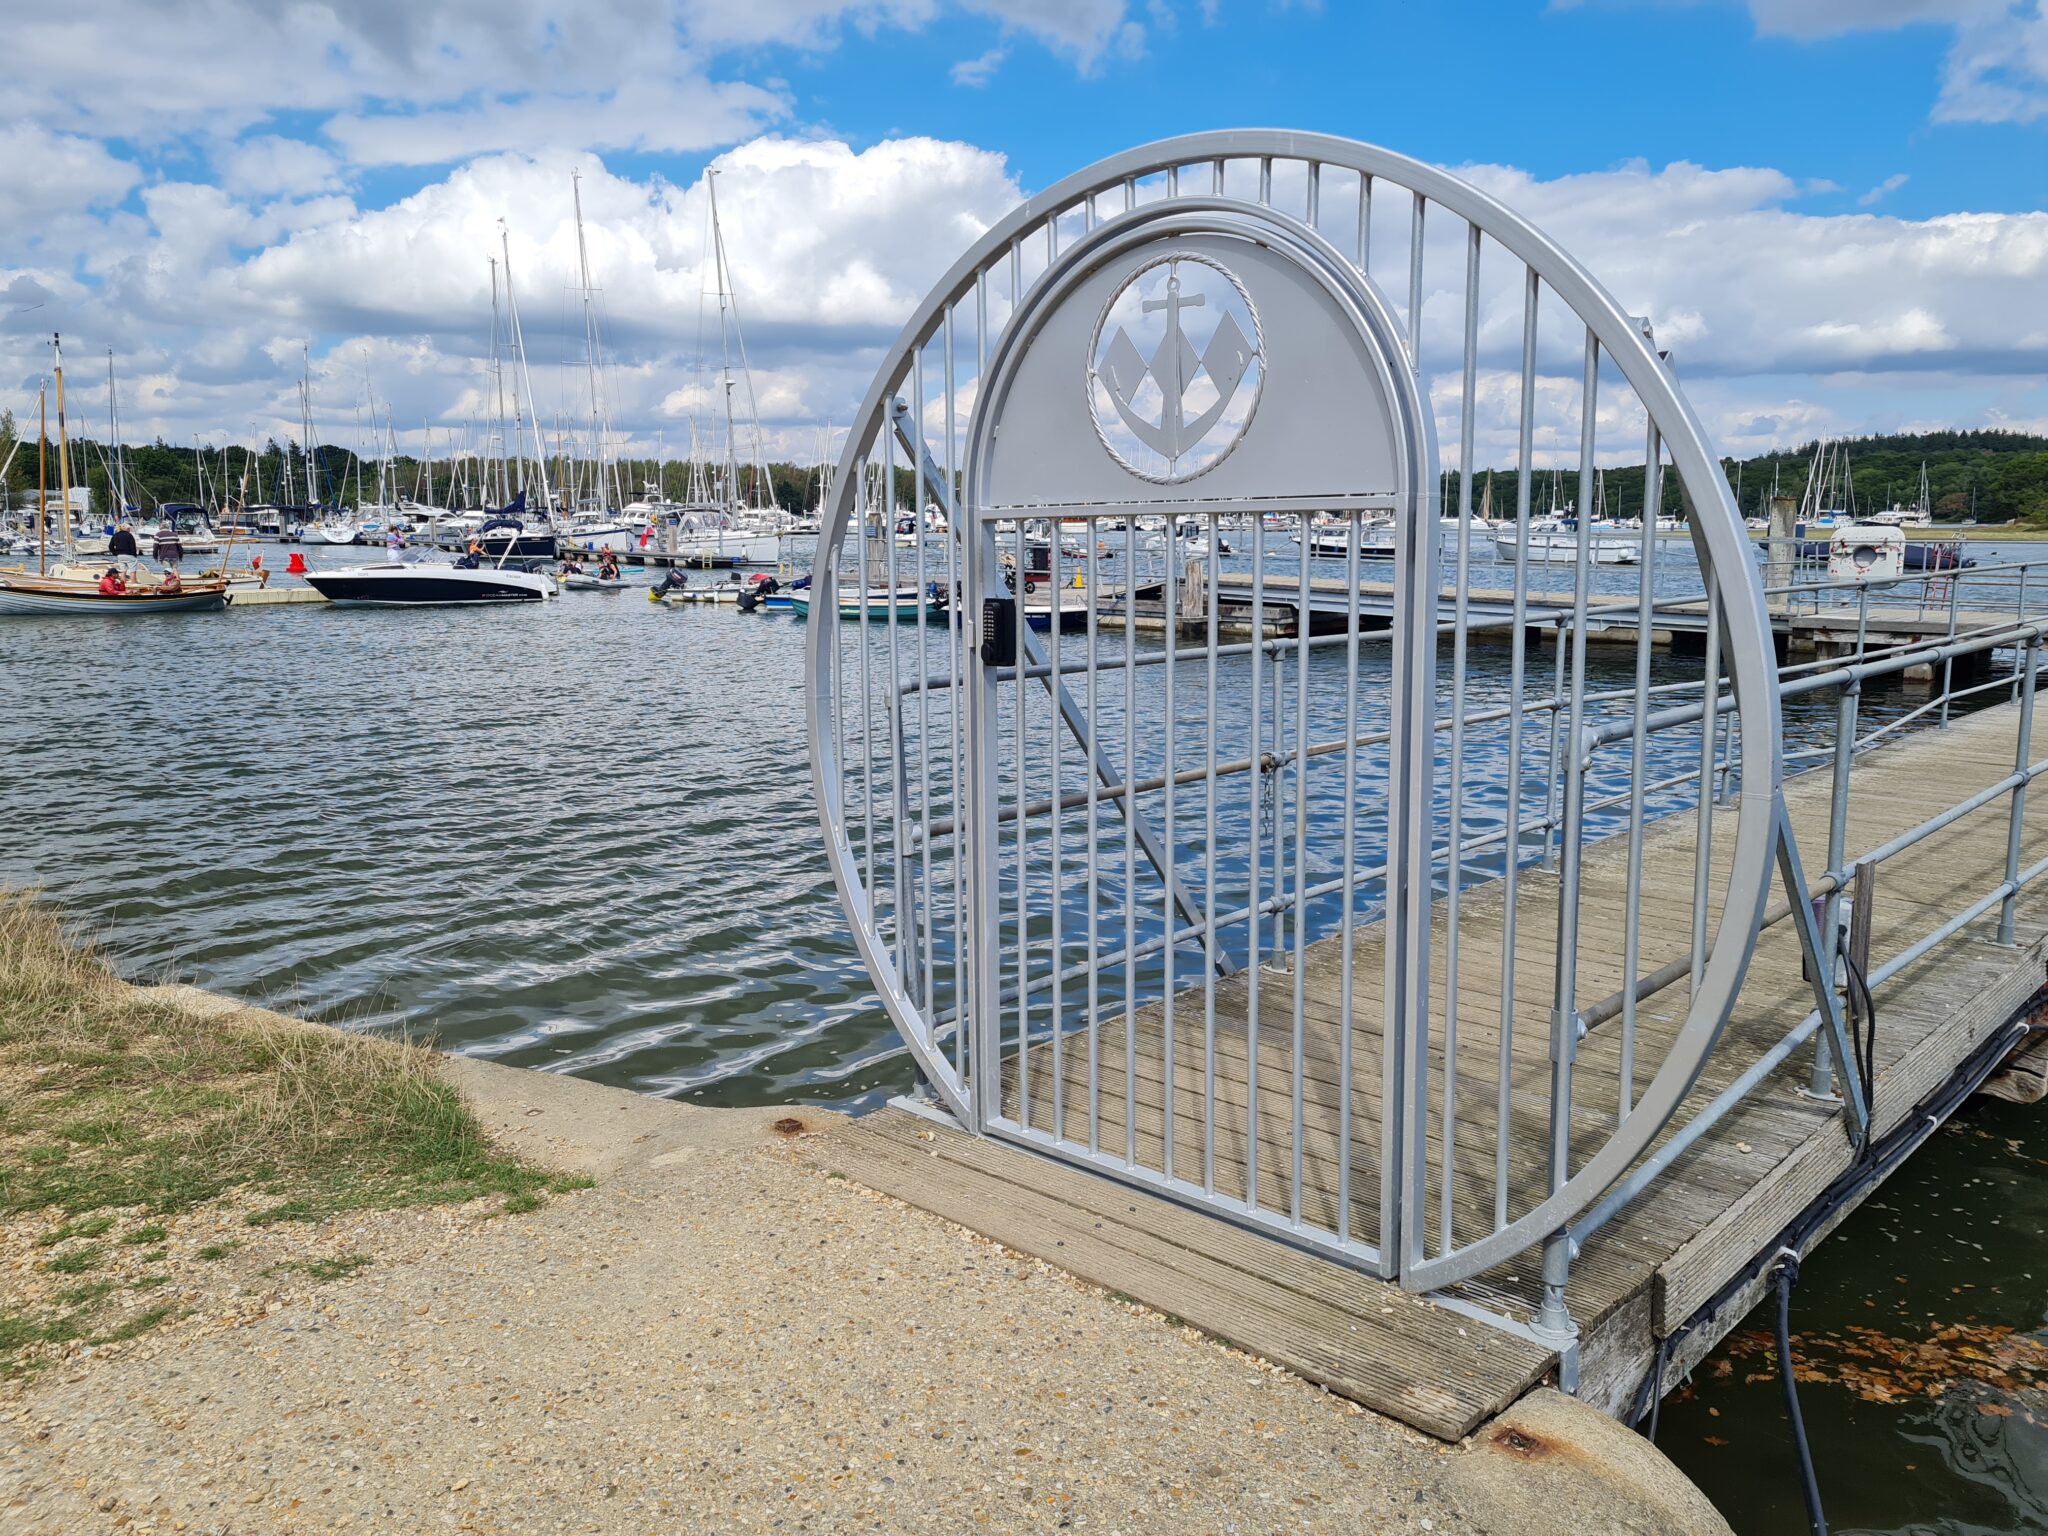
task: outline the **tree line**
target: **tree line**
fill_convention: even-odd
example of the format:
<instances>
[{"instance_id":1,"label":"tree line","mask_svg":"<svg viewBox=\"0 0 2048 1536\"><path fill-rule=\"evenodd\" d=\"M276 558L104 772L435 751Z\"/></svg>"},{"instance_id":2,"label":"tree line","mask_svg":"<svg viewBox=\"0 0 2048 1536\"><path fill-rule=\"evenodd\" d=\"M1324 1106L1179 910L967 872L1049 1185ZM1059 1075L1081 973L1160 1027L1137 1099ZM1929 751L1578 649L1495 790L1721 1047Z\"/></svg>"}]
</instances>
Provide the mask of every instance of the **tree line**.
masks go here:
<instances>
[{"instance_id":1,"label":"tree line","mask_svg":"<svg viewBox=\"0 0 2048 1536\"><path fill-rule=\"evenodd\" d=\"M2048 436L1987 429L1868 435L1836 441L1851 467L1854 511L1865 514L1897 504L1916 505L1923 462L1936 519L2048 523ZM195 449L157 441L122 448L129 504L147 514L166 501L217 506L257 500L353 506L378 499L378 463L337 444L318 445L310 457L296 441L269 440L259 449L236 447ZM500 466L471 459L422 461L403 454L384 467L386 491L440 506L474 506L497 496ZM1763 516L1773 493L1802 499L1816 447L1812 443L1722 463L1745 516ZM767 465L767 485L757 487L753 468L740 469L741 498L757 505L762 495L791 514L809 511L818 503L818 468L777 461ZM690 466L687 462L636 458L619 460L616 482L625 501L652 495L676 501L689 499ZM13 507L33 501L38 473L33 424L20 440L12 413L0 413L0 461L9 459L4 488ZM74 483L89 489L96 518L112 512L111 449L105 441L84 438L71 444ZM1641 464L1604 469L1598 491L1608 518L1630 518L1643 511L1645 473ZM1494 517L1513 515L1518 474L1508 465L1474 472L1471 506L1489 505ZM1577 471L1541 469L1530 480L1532 510L1539 514L1578 499ZM550 463L550 482L591 493L593 466L557 460ZM1662 480L1659 516L1681 512L1677 481L1667 473ZM913 472L900 466L895 473L898 506L915 504ZM1460 475L1455 469L1445 475L1446 509L1458 505ZM52 453L48 481L54 499L58 480Z\"/></svg>"}]
</instances>

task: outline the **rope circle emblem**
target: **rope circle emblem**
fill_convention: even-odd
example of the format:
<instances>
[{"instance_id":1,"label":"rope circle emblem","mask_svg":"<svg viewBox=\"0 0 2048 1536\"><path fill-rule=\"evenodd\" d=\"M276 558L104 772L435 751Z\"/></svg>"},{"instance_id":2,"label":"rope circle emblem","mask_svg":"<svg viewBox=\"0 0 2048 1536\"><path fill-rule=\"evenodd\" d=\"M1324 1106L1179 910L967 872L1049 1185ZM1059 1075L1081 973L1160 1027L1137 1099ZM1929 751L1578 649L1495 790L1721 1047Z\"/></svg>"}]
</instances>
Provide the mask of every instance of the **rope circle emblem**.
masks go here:
<instances>
[{"instance_id":1,"label":"rope circle emblem","mask_svg":"<svg viewBox=\"0 0 2048 1536\"><path fill-rule=\"evenodd\" d=\"M1092 337L1088 383L1092 420L1105 450L1135 476L1154 483L1180 483L1206 473L1224 460L1248 430L1262 391L1265 363L1259 317L1243 284L1233 272L1211 258L1183 251L1156 256L1134 270L1106 303Z\"/></svg>"}]
</instances>

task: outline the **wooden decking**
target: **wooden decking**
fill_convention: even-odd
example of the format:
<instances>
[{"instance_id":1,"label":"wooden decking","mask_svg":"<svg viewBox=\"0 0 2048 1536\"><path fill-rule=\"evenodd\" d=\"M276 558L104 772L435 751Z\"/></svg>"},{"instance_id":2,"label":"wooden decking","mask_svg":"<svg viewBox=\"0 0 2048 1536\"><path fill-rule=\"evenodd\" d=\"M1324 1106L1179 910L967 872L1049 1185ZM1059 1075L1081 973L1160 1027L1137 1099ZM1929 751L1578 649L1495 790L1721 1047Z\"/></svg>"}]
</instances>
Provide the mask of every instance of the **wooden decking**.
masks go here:
<instances>
[{"instance_id":1,"label":"wooden decking","mask_svg":"<svg viewBox=\"0 0 2048 1536\"><path fill-rule=\"evenodd\" d=\"M899 1109L868 1117L822 1155L842 1172L1224 1337L1432 1434L1455 1439L1507 1406L1555 1363L1527 1338L1273 1240L1008 1145L979 1140ZM1840 1115L1800 1095L1812 1054L1804 1048L1587 1245L1574 1264L1569 1298L1582 1334L1581 1396L1613 1412L1628 1405L1656 1346L1779 1234L1853 1159ZM1992 945L1994 913L1878 989L1877 1131L1893 1127L2048 980L2048 897L2027 893L2016 948ZM1502 887L1467 891L1460 924L1453 1234L1462 1242L1488 1229L1494 1213L1494 1127L1501 1020ZM2003 705L1862 757L1852 775L1849 852L1869 850L2012 771L2018 710ZM1521 880L1510 1040L1509 1210L1524 1209L1542 1194L1549 1077L1549 981L1557 923L1555 879L1526 872ZM1870 953L1879 964L1983 895L2003 877L2008 819L2002 798L1882 866ZM1335 1217L1340 950L1331 940L1311 947L1303 969L1303 1213L1324 1223ZM1789 923L1762 935L1734 1016L1674 1128L1733 1080L1813 1006ZM1377 1226L1381 960L1376 927L1359 929L1354 966L1353 1227L1369 1235ZM1164 1009L1155 1004L1135 1016L1138 1069L1126 1091L1122 1019L1100 1035L1101 1141L1120 1151L1127 1113L1136 1121L1139 1162L1158 1168L1165 1145ZM1293 975L1266 970L1259 1013L1260 1204L1289 1209ZM1694 817L1661 821L1646 835L1642 973L1684 953L1692 922ZM1243 1193L1250 1055L1244 977L1218 984L1217 1187ZM1582 1007L1618 986L1626 851L1618 839L1587 850L1580 911ZM1613 1130L1621 1091L1619 1022L1597 1027L1579 1047L1573 1144L1583 1159ZM1179 999L1172 1079L1176 1163L1183 1172L1201 1167L1203 1078L1197 992ZM1535 1312L1540 1284L1533 1252L1453 1290L1447 1298L1521 1320ZM1635 1085L1646 1083L1684 1017L1683 983L1644 1002L1638 1015ZM1824 774L1789 781L1786 798L1810 873L1824 863L1829 795ZM1067 1135L1085 1136L1087 1056L1080 1034L1068 1033L1062 1060ZM1030 1123L1051 1129L1052 1053L1040 1045L1030 1061ZM2022 864L2048 852L2048 794L2030 803ZM1679 1372L1740 1317L1739 1305L1717 1325L1696 1329L1670 1369ZM1427 1195L1432 1253L1439 1243L1440 1180L1435 1150ZM1448 983L1441 941L1434 950L1438 1044ZM1438 1055L1429 1137L1440 1150L1445 1129ZM1023 1113L1014 1061L1009 1074L1011 1114ZM1711 889L1721 889L1720 837Z\"/></svg>"}]
</instances>

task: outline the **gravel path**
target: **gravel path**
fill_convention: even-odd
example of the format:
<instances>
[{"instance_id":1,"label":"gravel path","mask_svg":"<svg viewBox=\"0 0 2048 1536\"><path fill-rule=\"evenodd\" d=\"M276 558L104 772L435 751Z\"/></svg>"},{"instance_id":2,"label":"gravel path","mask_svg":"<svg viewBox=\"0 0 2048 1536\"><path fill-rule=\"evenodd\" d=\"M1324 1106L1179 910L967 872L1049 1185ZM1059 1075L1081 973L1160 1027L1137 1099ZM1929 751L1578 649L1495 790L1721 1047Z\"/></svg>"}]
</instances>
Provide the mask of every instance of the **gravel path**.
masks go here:
<instances>
[{"instance_id":1,"label":"gravel path","mask_svg":"<svg viewBox=\"0 0 2048 1536\"><path fill-rule=\"evenodd\" d=\"M284 1294L232 1322L192 1318L110 1356L68 1361L0 1400L0 1529L9 1532L777 1532L1078 1530L1104 1533L1707 1529L1684 1484L1646 1499L1638 1476L1624 1501L1574 1446L1544 1457L1444 1447L951 1225L811 1168L805 1137L831 1133L831 1118L804 1112L804 1133L776 1134L773 1112L697 1111L567 1081L459 1063L453 1070L502 1131L529 1154L596 1174L598 1185L523 1216L462 1215L386 1254L350 1277Z\"/></svg>"}]
</instances>

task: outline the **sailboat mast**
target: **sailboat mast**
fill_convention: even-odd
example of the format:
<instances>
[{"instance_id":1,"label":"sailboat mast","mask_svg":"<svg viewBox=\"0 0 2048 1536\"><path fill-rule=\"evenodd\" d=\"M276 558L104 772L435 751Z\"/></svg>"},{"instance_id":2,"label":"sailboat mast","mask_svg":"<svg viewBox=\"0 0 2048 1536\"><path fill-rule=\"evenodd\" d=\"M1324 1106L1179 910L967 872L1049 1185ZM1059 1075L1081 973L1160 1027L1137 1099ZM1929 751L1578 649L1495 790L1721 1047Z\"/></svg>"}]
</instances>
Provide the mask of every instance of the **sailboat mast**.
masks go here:
<instances>
[{"instance_id":1,"label":"sailboat mast","mask_svg":"<svg viewBox=\"0 0 2048 1536\"><path fill-rule=\"evenodd\" d=\"M108 398L113 458L112 473L116 520L125 515L127 504L125 477L125 465L120 437L114 369L113 350L108 348Z\"/></svg>"},{"instance_id":2,"label":"sailboat mast","mask_svg":"<svg viewBox=\"0 0 2048 1536\"><path fill-rule=\"evenodd\" d=\"M53 331L54 370L57 396L58 426L58 462L61 492L65 523L67 551L71 542L71 505L64 381L61 357L61 336Z\"/></svg>"},{"instance_id":3,"label":"sailboat mast","mask_svg":"<svg viewBox=\"0 0 2048 1536\"><path fill-rule=\"evenodd\" d=\"M514 445L506 434L506 409L503 361L501 345L502 326L500 312L497 258L490 258L492 290L492 365L495 378L497 405L495 432L500 449L499 462L499 494L497 498L501 503L510 501L510 474L507 457ZM520 480L523 486L523 469Z\"/></svg>"},{"instance_id":4,"label":"sailboat mast","mask_svg":"<svg viewBox=\"0 0 2048 1536\"><path fill-rule=\"evenodd\" d=\"M509 257L509 236L501 221L501 237L505 266L505 292L513 345L519 370L519 384L526 392L526 404L531 408L534 399ZM537 412L532 412L532 421L536 454L535 469L539 480L544 518L553 519L553 503L548 484L545 447L541 437ZM518 389L514 391L515 416L520 410ZM521 462L521 487L524 487L523 456Z\"/></svg>"},{"instance_id":5,"label":"sailboat mast","mask_svg":"<svg viewBox=\"0 0 2048 1536\"><path fill-rule=\"evenodd\" d=\"M611 462L608 422L601 390L600 334L594 307L594 298L580 198L580 173L572 170L572 198L574 207L586 337L586 362L597 459L597 492L600 502L609 493L615 506L624 504L617 480L616 466Z\"/></svg>"},{"instance_id":6,"label":"sailboat mast","mask_svg":"<svg viewBox=\"0 0 2048 1536\"><path fill-rule=\"evenodd\" d=\"M38 499L37 520L39 555L39 575L47 575L47 385L42 383L39 387Z\"/></svg>"},{"instance_id":7,"label":"sailboat mast","mask_svg":"<svg viewBox=\"0 0 2048 1536\"><path fill-rule=\"evenodd\" d=\"M725 445L726 503L728 510L736 510L739 504L737 487L733 398L734 382L732 372L728 323L728 294L726 260L716 202L715 180L719 173L714 169L707 169L707 184L712 232L715 275L718 292L724 407L726 434Z\"/></svg>"}]
</instances>

